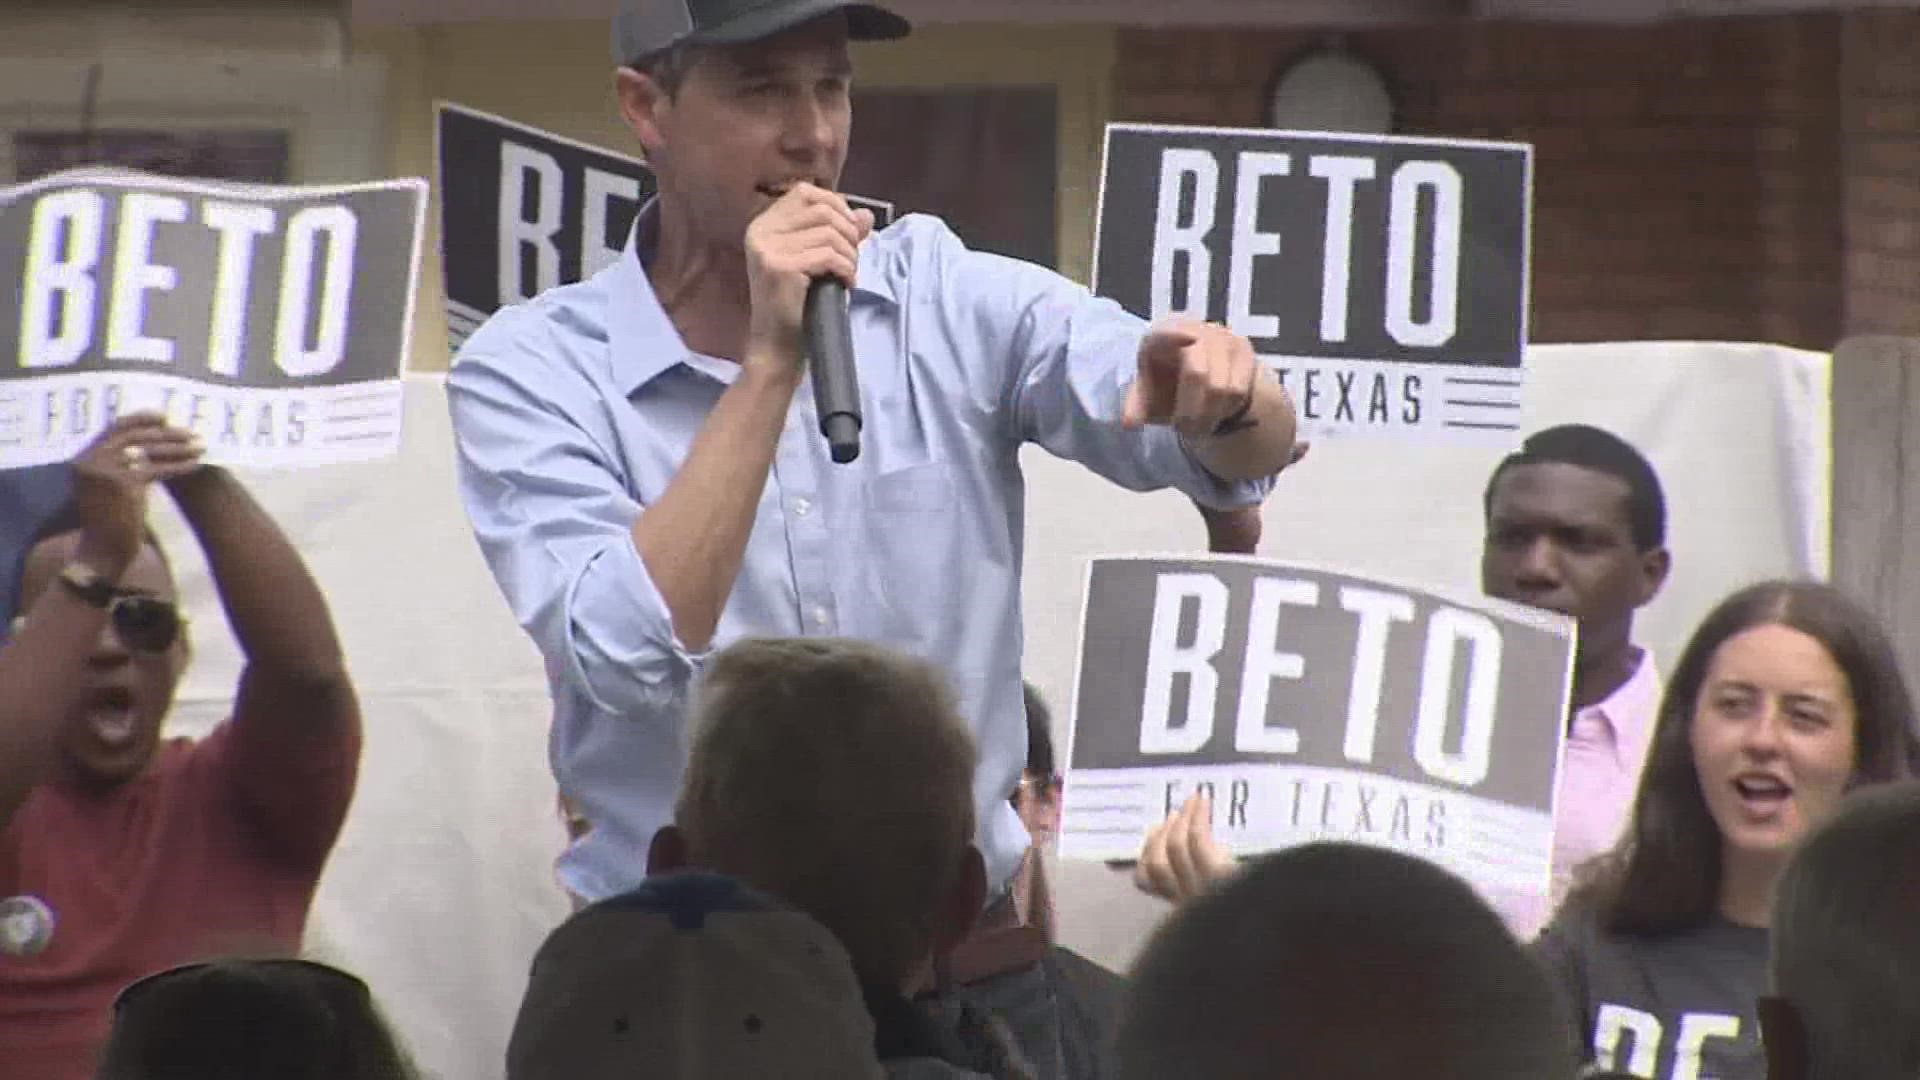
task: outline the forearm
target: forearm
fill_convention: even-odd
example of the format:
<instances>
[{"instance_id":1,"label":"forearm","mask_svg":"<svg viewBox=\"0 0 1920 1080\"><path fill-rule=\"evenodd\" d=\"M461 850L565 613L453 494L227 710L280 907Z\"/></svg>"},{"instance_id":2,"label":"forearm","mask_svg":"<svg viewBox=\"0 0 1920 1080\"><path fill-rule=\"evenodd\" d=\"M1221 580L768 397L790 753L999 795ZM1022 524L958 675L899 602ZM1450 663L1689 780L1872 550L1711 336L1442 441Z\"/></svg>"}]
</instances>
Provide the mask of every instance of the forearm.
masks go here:
<instances>
[{"instance_id":1,"label":"forearm","mask_svg":"<svg viewBox=\"0 0 1920 1080\"><path fill-rule=\"evenodd\" d=\"M48 779L57 766L60 731L86 694L85 665L108 620L104 611L84 603L56 584L41 593L21 629L0 653L0 831L34 788Z\"/></svg>"},{"instance_id":2,"label":"forearm","mask_svg":"<svg viewBox=\"0 0 1920 1080\"><path fill-rule=\"evenodd\" d=\"M1297 431L1297 421L1292 401L1278 382L1263 371L1255 380L1251 405L1245 419L1252 423L1228 434L1187 439L1192 454L1216 477L1229 481L1262 479L1279 473L1290 461Z\"/></svg>"},{"instance_id":3,"label":"forearm","mask_svg":"<svg viewBox=\"0 0 1920 1080\"><path fill-rule=\"evenodd\" d=\"M730 388L720 398L690 448L686 459L658 500L642 512L631 529L635 548L668 608L675 635L688 650L701 651L709 645L740 568L775 451L801 373L796 365L771 372L748 362Z\"/></svg>"},{"instance_id":4,"label":"forearm","mask_svg":"<svg viewBox=\"0 0 1920 1080\"><path fill-rule=\"evenodd\" d=\"M231 473L209 466L170 483L171 492L202 547L230 625L251 669L279 680L323 682L343 678L344 664L340 643L320 587L287 537Z\"/></svg>"}]
</instances>

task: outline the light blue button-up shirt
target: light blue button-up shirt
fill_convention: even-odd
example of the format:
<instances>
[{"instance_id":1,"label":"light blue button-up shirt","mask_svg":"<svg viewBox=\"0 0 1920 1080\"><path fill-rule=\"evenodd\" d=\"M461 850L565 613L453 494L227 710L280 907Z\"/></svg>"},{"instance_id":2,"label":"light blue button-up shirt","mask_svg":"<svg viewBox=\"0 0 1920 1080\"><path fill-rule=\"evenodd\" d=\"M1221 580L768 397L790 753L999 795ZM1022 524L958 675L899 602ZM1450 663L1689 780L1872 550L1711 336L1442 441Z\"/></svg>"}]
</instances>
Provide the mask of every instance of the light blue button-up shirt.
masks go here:
<instances>
[{"instance_id":1,"label":"light blue button-up shirt","mask_svg":"<svg viewBox=\"0 0 1920 1080\"><path fill-rule=\"evenodd\" d=\"M763 492L740 572L718 623L714 648L748 636L840 635L876 641L937 662L948 674L981 751L974 787L982 848L992 881L1008 881L1030 841L1008 802L1026 759L1020 602L1024 485L1017 452L1029 440L1135 491L1174 486L1209 506L1240 506L1260 500L1271 483L1224 484L1205 471L1165 426L1128 431L1118 424L1145 323L1046 269L969 249L938 219L914 214L864 242L850 311L865 422L860 457L845 465L831 463L806 383L796 395ZM510 606L544 654L556 705L549 755L560 788L593 825L559 860L562 883L589 901L632 888L642 879L650 836L670 819L685 761L688 692L706 656L676 640L667 606L630 538L633 521L662 495L738 365L690 352L658 302L630 239L628 253L591 278L496 313L462 348L448 380L462 497L481 547Z\"/></svg>"}]
</instances>

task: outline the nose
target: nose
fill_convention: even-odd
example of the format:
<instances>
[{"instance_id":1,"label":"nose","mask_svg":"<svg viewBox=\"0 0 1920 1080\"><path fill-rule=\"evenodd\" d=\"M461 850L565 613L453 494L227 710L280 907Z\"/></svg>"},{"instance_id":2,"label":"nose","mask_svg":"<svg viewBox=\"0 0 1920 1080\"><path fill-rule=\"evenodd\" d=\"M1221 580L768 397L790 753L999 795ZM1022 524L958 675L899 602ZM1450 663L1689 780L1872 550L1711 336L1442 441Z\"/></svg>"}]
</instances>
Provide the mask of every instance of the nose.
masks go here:
<instances>
[{"instance_id":1,"label":"nose","mask_svg":"<svg viewBox=\"0 0 1920 1080\"><path fill-rule=\"evenodd\" d=\"M1540 536L1527 541L1519 552L1515 569L1516 581L1528 591L1548 591L1556 588L1562 583L1558 555L1552 540L1548 537Z\"/></svg>"},{"instance_id":2,"label":"nose","mask_svg":"<svg viewBox=\"0 0 1920 1080\"><path fill-rule=\"evenodd\" d=\"M818 154L831 144L835 136L832 108L816 94L795 94L795 103L790 111L785 133L784 148L790 157L803 160L810 165Z\"/></svg>"},{"instance_id":3,"label":"nose","mask_svg":"<svg viewBox=\"0 0 1920 1080\"><path fill-rule=\"evenodd\" d=\"M1743 729L1742 749L1756 757L1768 758L1779 754L1781 746L1781 730L1784 720L1778 701L1769 699L1766 704Z\"/></svg>"},{"instance_id":4,"label":"nose","mask_svg":"<svg viewBox=\"0 0 1920 1080\"><path fill-rule=\"evenodd\" d=\"M110 619L102 630L88 656L88 667L96 669L114 668L130 660L130 654Z\"/></svg>"}]
</instances>

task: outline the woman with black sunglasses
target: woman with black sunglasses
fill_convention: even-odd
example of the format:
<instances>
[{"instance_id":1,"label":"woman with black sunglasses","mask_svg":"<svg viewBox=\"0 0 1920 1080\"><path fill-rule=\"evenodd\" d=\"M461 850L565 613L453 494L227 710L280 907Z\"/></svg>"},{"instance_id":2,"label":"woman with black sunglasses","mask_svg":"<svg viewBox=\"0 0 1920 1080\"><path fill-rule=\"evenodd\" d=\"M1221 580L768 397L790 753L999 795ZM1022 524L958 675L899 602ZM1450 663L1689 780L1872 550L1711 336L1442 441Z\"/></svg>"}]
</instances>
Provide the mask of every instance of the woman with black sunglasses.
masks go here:
<instances>
[{"instance_id":1,"label":"woman with black sunglasses","mask_svg":"<svg viewBox=\"0 0 1920 1080\"><path fill-rule=\"evenodd\" d=\"M360 749L359 710L321 591L282 532L228 471L202 463L203 444L156 415L140 414L119 419L72 462L72 503L41 530L20 568L23 617L0 653L0 1056L10 1080L78 1080L90 1076L115 993L140 976L208 956L296 952L313 892L351 800ZM246 663L229 720L203 740L162 739L161 731L189 652L169 563L146 527L147 500L154 485L166 488L197 538Z\"/></svg>"}]
</instances>

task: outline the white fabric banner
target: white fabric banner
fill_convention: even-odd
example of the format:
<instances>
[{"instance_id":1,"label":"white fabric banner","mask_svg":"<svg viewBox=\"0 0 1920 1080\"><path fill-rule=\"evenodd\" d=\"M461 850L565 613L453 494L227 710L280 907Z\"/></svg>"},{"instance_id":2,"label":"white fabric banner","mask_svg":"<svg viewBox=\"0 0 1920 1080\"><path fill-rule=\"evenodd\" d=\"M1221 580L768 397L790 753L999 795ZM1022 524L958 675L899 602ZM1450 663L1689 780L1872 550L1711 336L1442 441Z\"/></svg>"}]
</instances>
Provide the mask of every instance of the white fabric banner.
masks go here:
<instances>
[{"instance_id":1,"label":"white fabric banner","mask_svg":"<svg viewBox=\"0 0 1920 1080\"><path fill-rule=\"evenodd\" d=\"M458 503L442 379L409 375L401 454L384 462L242 475L303 551L326 590L345 641L366 717L367 739L356 803L320 889L308 936L313 953L366 975L422 1065L445 1080L496 1079L533 950L568 909L550 867L564 840L545 752L549 708L541 659L511 618L479 556ZM1643 622L1642 639L1666 660L1704 609L1736 585L1765 575L1826 571L1829 443L1827 356L1762 346L1638 344L1533 348L1526 427L1577 419L1607 425L1647 450L1668 485L1675 576ZM1323 443L1281 483L1267 511L1263 553L1450 588L1477 588L1481 490L1498 450L1414 447L1357 441ZM1027 613L1029 672L1065 716L1086 558L1094 553L1202 550L1204 530L1179 495L1129 496L1068 463L1029 453ZM195 658L175 712L174 732L198 735L227 714L239 662L196 549L164 499L156 499L156 526L173 557L195 631ZM1125 964L1162 906L1134 895L1124 877L1097 865L1058 868L1065 940L1109 964Z\"/></svg>"}]
</instances>

